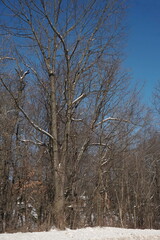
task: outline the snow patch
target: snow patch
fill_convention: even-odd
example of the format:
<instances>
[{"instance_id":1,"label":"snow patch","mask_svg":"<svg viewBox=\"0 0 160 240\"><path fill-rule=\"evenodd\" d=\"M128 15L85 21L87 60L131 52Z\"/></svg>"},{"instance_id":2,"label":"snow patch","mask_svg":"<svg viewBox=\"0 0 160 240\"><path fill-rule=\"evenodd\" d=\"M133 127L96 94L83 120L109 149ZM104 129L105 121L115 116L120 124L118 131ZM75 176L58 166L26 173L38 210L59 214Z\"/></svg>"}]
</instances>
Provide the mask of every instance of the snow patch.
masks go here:
<instances>
[{"instance_id":1,"label":"snow patch","mask_svg":"<svg viewBox=\"0 0 160 240\"><path fill-rule=\"evenodd\" d=\"M160 230L147 230L129 229L115 228L107 227L99 228L101 227L97 227L95 228L86 228L74 230L66 229L65 231L53 230L52 230L48 232L42 232L24 233L4 234L0 234L0 240L160 240Z\"/></svg>"}]
</instances>

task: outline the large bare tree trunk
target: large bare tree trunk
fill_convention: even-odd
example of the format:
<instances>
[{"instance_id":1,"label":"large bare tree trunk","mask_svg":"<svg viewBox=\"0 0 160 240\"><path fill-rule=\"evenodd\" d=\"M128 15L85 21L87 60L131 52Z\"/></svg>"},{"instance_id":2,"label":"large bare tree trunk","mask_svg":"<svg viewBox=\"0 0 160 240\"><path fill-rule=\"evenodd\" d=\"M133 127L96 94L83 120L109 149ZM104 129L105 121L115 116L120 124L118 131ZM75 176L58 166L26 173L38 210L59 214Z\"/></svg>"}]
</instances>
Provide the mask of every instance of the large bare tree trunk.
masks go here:
<instances>
[{"instance_id":1,"label":"large bare tree trunk","mask_svg":"<svg viewBox=\"0 0 160 240\"><path fill-rule=\"evenodd\" d=\"M64 183L65 177L64 159L62 159L59 153L58 138L58 131L57 126L58 128L57 117L57 110L56 97L56 93L55 78L54 73L50 73L51 97L51 135L53 136L52 143L52 161L54 172L54 185L55 189L54 196L54 202L53 213L55 220L56 227L60 229L64 229L65 227L65 222L64 203Z\"/></svg>"}]
</instances>

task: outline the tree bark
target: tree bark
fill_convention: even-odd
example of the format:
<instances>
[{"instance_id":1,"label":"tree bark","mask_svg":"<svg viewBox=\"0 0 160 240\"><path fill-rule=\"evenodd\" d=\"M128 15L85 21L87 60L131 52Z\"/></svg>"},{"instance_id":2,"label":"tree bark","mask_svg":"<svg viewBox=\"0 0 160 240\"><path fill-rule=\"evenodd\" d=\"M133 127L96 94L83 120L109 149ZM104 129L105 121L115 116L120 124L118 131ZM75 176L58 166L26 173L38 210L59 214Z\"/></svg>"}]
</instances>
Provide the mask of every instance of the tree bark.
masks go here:
<instances>
[{"instance_id":1,"label":"tree bark","mask_svg":"<svg viewBox=\"0 0 160 240\"><path fill-rule=\"evenodd\" d=\"M54 73L50 73L51 97L51 135L53 136L52 143L52 161L54 172L54 199L54 205L53 207L54 213L53 213L55 221L55 224L57 228L63 230L65 227L65 222L64 203L64 180L65 172L64 163L62 158L60 158L58 142L58 137L57 118L57 113L56 94L55 77Z\"/></svg>"}]
</instances>

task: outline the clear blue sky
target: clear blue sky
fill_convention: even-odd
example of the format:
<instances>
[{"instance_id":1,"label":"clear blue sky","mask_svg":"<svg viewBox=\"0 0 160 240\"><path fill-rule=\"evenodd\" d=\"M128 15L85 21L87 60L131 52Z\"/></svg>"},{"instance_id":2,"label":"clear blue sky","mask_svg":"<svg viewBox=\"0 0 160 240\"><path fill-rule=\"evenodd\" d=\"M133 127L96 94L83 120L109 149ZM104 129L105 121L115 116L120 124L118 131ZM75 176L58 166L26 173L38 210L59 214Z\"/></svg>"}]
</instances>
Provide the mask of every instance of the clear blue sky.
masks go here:
<instances>
[{"instance_id":1,"label":"clear blue sky","mask_svg":"<svg viewBox=\"0 0 160 240\"><path fill-rule=\"evenodd\" d=\"M144 98L143 102L150 104L152 92L156 83L156 82L160 80L160 0L129 0L129 8L127 18L127 24L129 29L128 34L128 41L127 46L125 50L126 55L126 59L124 65L126 67L131 71L131 75L134 82L138 82L141 87L143 83L145 83L143 93Z\"/></svg>"},{"instance_id":2,"label":"clear blue sky","mask_svg":"<svg viewBox=\"0 0 160 240\"><path fill-rule=\"evenodd\" d=\"M127 11L127 18L126 24L128 28L128 33L127 46L125 50L126 59L124 63L124 67L128 69L131 73L132 81L134 82L138 82L138 86L142 86L144 82L143 97L143 101L150 105L152 92L157 81L160 80L160 0L127 0L129 7ZM3 12L2 5L0 1L0 9L1 9L0 13Z\"/></svg>"}]
</instances>

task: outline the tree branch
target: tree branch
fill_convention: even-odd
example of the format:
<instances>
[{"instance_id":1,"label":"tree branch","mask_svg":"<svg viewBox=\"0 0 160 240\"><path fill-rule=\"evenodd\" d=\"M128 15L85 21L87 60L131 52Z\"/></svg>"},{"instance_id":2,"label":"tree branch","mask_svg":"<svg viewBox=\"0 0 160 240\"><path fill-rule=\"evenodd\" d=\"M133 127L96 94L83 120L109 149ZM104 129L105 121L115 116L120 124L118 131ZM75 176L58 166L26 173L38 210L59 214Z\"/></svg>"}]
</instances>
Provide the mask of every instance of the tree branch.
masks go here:
<instances>
[{"instance_id":1,"label":"tree branch","mask_svg":"<svg viewBox=\"0 0 160 240\"><path fill-rule=\"evenodd\" d=\"M131 123L131 121L123 119L116 118L110 117L109 117L105 119L96 124L95 127L97 127L102 124L108 121L113 121L111 120L115 121L124 122Z\"/></svg>"},{"instance_id":2,"label":"tree branch","mask_svg":"<svg viewBox=\"0 0 160 240\"><path fill-rule=\"evenodd\" d=\"M0 57L0 61L7 60L16 60L16 58L10 57L4 56L6 57Z\"/></svg>"},{"instance_id":3,"label":"tree branch","mask_svg":"<svg viewBox=\"0 0 160 240\"><path fill-rule=\"evenodd\" d=\"M86 94L82 93L84 94L82 94L76 99L71 103L74 104L76 103L85 97L86 97Z\"/></svg>"},{"instance_id":4,"label":"tree branch","mask_svg":"<svg viewBox=\"0 0 160 240\"><path fill-rule=\"evenodd\" d=\"M41 146L45 146L45 143L41 142L40 141L36 142L32 140L24 139L19 139L19 141L26 143L32 143L32 144Z\"/></svg>"},{"instance_id":5,"label":"tree branch","mask_svg":"<svg viewBox=\"0 0 160 240\"><path fill-rule=\"evenodd\" d=\"M27 113L26 113L22 107L20 107L17 100L6 84L4 82L2 78L1 77L1 81L3 85L9 93L14 101L17 107L23 114L30 124L37 130L44 134L52 139L53 139L53 136L49 133L40 127L35 123L31 120Z\"/></svg>"}]
</instances>

